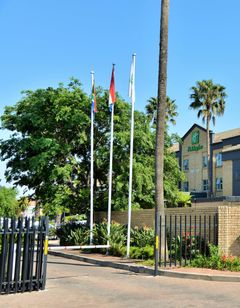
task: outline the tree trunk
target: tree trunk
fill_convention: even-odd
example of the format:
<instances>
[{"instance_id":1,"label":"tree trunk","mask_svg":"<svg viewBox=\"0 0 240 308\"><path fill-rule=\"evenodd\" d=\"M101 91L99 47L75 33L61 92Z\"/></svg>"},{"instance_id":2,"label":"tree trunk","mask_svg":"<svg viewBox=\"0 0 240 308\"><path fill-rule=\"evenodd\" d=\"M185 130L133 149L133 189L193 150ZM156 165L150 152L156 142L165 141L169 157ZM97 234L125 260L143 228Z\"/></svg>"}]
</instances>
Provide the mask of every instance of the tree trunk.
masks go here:
<instances>
[{"instance_id":1,"label":"tree trunk","mask_svg":"<svg viewBox=\"0 0 240 308\"><path fill-rule=\"evenodd\" d=\"M211 178L211 174L210 157L210 134L209 136L210 132L209 126L210 120L208 116L207 119L206 125L207 135L207 154L208 170L208 194L207 192L208 197L211 197L212 187Z\"/></svg>"},{"instance_id":2,"label":"tree trunk","mask_svg":"<svg viewBox=\"0 0 240 308\"><path fill-rule=\"evenodd\" d=\"M161 5L161 14L160 37L159 67L158 78L158 96L157 115L156 136L155 159L155 275L158 268L159 258L159 220L161 214L162 218L162 222L164 222L164 189L163 182L164 160L164 141L166 101L167 75L168 44L168 26L169 4L169 0L162 0ZM161 234L161 254L163 257L163 253L165 244L165 228L164 223L162 223Z\"/></svg>"}]
</instances>

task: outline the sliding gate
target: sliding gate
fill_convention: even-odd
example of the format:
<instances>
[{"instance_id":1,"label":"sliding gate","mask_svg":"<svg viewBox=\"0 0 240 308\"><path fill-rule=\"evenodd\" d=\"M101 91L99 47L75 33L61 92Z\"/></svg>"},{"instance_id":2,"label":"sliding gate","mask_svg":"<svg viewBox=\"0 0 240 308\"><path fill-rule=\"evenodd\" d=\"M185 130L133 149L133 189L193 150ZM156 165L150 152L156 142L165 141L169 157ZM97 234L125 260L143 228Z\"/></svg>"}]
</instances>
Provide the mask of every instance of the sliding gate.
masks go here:
<instances>
[{"instance_id":1,"label":"sliding gate","mask_svg":"<svg viewBox=\"0 0 240 308\"><path fill-rule=\"evenodd\" d=\"M47 263L48 229L48 218L44 217L37 221L31 219L14 219L0 218L0 294L5 294L23 292L37 290L42 290L45 288Z\"/></svg>"}]
</instances>

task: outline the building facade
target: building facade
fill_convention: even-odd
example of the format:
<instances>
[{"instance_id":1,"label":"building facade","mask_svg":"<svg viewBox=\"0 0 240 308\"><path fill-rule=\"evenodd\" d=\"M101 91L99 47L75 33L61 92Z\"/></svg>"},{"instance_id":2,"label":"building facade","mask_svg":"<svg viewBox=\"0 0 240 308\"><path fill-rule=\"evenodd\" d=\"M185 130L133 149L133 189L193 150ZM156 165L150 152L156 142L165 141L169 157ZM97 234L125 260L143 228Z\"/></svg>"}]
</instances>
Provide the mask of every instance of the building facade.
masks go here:
<instances>
[{"instance_id":1,"label":"building facade","mask_svg":"<svg viewBox=\"0 0 240 308\"><path fill-rule=\"evenodd\" d=\"M215 197L230 196L240 196L240 128L235 129L215 134L210 131L210 164L208 168L207 149L207 133L206 129L196 124L194 124L182 138L182 143L174 145L173 149L179 161L179 165L181 169L185 174L186 178L184 182L180 184L182 191L190 192L201 197L207 196L207 192L209 191L209 185L211 189L210 195ZM208 172L209 172L212 186L208 182Z\"/></svg>"}]
</instances>

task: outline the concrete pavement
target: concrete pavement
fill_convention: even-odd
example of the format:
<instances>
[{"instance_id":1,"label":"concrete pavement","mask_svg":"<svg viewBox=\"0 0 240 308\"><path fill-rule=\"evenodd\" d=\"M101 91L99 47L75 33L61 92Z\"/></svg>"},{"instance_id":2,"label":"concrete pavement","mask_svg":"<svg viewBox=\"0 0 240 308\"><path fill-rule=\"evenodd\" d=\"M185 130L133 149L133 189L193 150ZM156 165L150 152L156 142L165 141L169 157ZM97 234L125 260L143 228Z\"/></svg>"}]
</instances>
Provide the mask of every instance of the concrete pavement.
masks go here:
<instances>
[{"instance_id":1,"label":"concrete pavement","mask_svg":"<svg viewBox=\"0 0 240 308\"><path fill-rule=\"evenodd\" d=\"M102 266L109 267L131 271L137 273L144 273L154 275L154 271L153 267L141 266L141 260L132 259L125 259L120 257L108 256L98 253L92 253L88 254L81 252L78 250L62 250L60 251L49 251L50 254L55 256L64 257L70 259L82 261ZM158 275L163 276L178 278L194 279L201 280L213 281L236 282L240 282L240 272L236 272L216 270L206 269L200 268L176 267L172 266L165 269L161 267L158 271Z\"/></svg>"},{"instance_id":2,"label":"concrete pavement","mask_svg":"<svg viewBox=\"0 0 240 308\"><path fill-rule=\"evenodd\" d=\"M136 274L132 272L111 268L103 267L82 262L53 256L49 256L48 269L47 291L20 294L0 297L0 308L22 308L55 307L59 308L90 307L128 308L175 307L240 307L240 298L239 283L203 281L163 277L161 276L154 277L144 274Z\"/></svg>"}]
</instances>

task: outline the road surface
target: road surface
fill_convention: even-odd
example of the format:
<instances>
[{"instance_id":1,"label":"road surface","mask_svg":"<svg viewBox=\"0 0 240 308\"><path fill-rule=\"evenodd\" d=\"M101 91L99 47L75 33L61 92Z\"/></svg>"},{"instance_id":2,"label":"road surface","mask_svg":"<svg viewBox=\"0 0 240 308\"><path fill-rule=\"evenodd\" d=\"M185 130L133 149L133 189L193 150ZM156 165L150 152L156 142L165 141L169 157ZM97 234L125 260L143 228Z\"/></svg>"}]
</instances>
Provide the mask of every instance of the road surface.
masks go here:
<instances>
[{"instance_id":1,"label":"road surface","mask_svg":"<svg viewBox=\"0 0 240 308\"><path fill-rule=\"evenodd\" d=\"M58 257L48 256L48 274L47 287L46 291L28 293L13 295L6 295L0 296L0 308L36 308L41 307L72 308L77 307L118 308L122 307L126 308L181 307L225 307L240 307L240 283L218 282L203 281L163 277L154 277L143 274L137 274L121 270L98 266L90 264Z\"/></svg>"}]
</instances>

